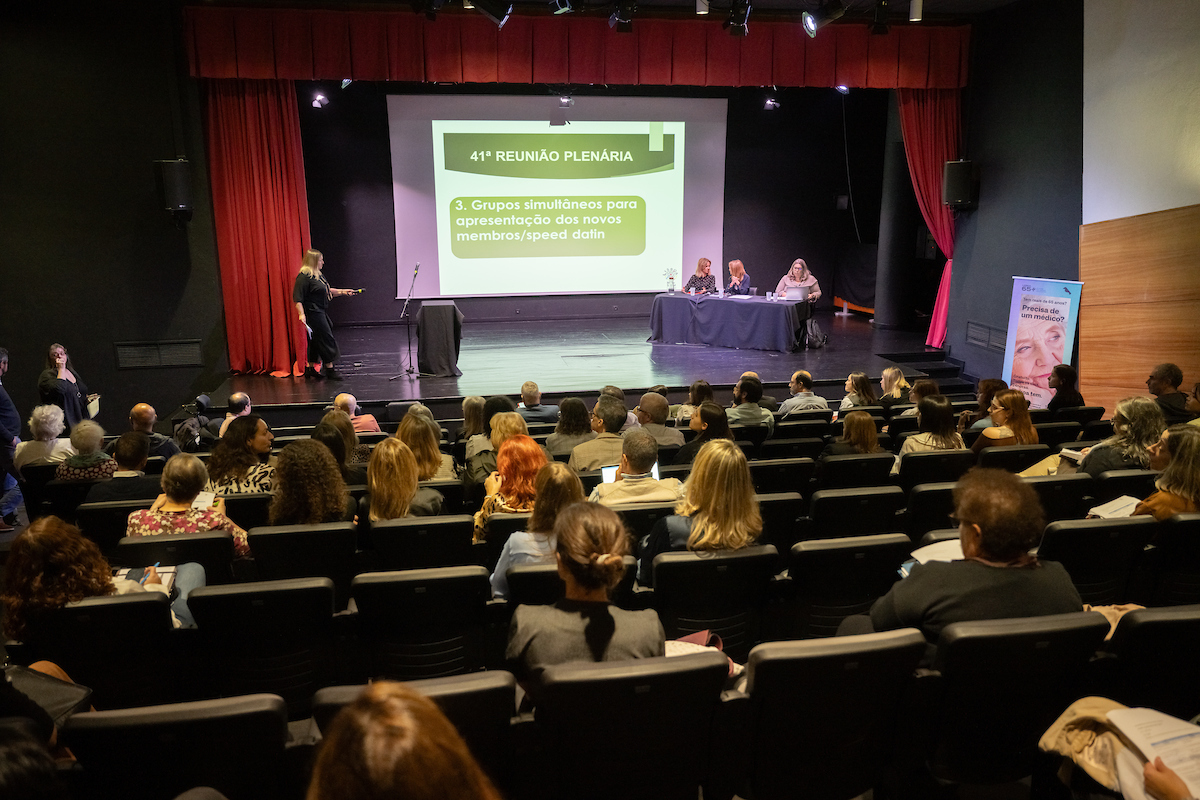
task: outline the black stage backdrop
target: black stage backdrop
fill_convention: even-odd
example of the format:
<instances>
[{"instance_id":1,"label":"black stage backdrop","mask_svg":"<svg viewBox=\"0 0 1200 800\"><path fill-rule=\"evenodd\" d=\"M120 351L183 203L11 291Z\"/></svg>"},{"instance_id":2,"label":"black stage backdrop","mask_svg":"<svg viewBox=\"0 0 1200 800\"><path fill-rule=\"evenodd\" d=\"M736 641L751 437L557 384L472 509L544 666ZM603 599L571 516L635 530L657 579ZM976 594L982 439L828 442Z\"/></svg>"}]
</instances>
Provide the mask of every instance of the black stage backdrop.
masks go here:
<instances>
[{"instance_id":1,"label":"black stage backdrop","mask_svg":"<svg viewBox=\"0 0 1200 800\"><path fill-rule=\"evenodd\" d=\"M570 87L574 95L727 97L728 106L722 270L729 260L741 257L761 293L773 288L795 258L804 257L821 282L826 306L844 280L862 281L862 269L839 271L842 254L859 244L877 244L889 91L857 89L844 97L833 89L750 89L694 90L636 87ZM335 82L297 83L313 246L324 253L333 285L368 288L366 294L333 310L341 325L396 322L402 302L395 300L395 240L386 94L559 94L561 87L503 85L456 87L355 82L343 90ZM461 298L456 301L468 321L647 315L651 296L618 294L506 298ZM838 210L838 196L848 196L847 151L859 234L849 210ZM321 110L310 105L316 90L328 96L331 102ZM854 297L873 296L873 286L845 290ZM780 109L764 109L767 96L778 98Z\"/></svg>"}]
</instances>

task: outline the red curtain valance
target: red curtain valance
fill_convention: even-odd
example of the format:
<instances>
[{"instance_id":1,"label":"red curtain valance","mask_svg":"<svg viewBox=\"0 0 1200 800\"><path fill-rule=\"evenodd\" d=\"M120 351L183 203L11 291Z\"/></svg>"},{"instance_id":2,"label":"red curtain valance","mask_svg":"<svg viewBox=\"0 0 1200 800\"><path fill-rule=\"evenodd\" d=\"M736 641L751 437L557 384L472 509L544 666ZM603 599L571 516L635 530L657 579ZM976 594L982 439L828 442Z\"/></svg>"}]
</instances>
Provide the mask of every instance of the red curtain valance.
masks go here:
<instances>
[{"instance_id":1,"label":"red curtain valance","mask_svg":"<svg viewBox=\"0 0 1200 800\"><path fill-rule=\"evenodd\" d=\"M410 12L393 12L187 7L185 13L187 51L191 75L202 78L323 80L338 79L471 83L533 83L714 86L830 86L841 84L855 88L957 89L966 85L970 26L895 26L887 35L871 36L865 25L832 25L810 40L799 22L752 22L748 38L730 37L716 20L636 19L633 33L616 34L602 17L511 17L502 31L481 15L441 14L435 22Z\"/></svg>"}]
</instances>

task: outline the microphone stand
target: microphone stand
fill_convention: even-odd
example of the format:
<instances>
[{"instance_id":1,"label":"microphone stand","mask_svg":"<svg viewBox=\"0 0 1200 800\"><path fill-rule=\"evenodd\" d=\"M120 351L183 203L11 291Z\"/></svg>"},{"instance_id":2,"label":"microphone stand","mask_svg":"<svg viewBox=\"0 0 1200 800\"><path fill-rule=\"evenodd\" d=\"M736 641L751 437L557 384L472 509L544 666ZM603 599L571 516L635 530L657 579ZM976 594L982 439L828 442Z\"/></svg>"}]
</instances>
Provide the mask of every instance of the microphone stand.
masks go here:
<instances>
[{"instance_id":1,"label":"microphone stand","mask_svg":"<svg viewBox=\"0 0 1200 800\"><path fill-rule=\"evenodd\" d=\"M414 293L416 278L419 272L419 262L417 262L410 288L401 311L401 315L405 322L406 334L406 348L408 359L407 367L405 367L404 356L400 360L400 365L403 369L401 373L389 377L388 381L393 381L404 375L411 375L415 374L419 377L433 377L419 372L412 363L411 322L408 312L408 308Z\"/></svg>"}]
</instances>

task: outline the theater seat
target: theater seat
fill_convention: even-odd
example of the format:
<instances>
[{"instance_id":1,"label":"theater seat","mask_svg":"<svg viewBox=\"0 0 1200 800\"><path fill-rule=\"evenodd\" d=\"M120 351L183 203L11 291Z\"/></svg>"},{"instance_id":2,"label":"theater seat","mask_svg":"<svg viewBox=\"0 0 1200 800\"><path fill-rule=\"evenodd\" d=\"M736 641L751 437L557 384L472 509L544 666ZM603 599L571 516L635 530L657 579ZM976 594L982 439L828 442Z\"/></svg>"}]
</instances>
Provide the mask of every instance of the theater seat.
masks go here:
<instances>
[{"instance_id":1,"label":"theater seat","mask_svg":"<svg viewBox=\"0 0 1200 800\"><path fill-rule=\"evenodd\" d=\"M888 485L891 481L891 470L895 463L895 457L889 452L832 456L824 458L821 462L819 470L819 484L822 489L839 489Z\"/></svg>"},{"instance_id":2,"label":"theater seat","mask_svg":"<svg viewBox=\"0 0 1200 800\"><path fill-rule=\"evenodd\" d=\"M378 571L385 571L471 565L475 563L475 554L472 545L474 522L472 515L434 516L370 522L367 540L376 560Z\"/></svg>"},{"instance_id":3,"label":"theater seat","mask_svg":"<svg viewBox=\"0 0 1200 800\"><path fill-rule=\"evenodd\" d=\"M263 580L281 580L295 578L324 577L333 580L337 594L338 610L346 608L350 581L356 571L357 530L352 522L334 522L311 525L285 525L254 528L248 532L249 547L254 556L259 577Z\"/></svg>"},{"instance_id":4,"label":"theater seat","mask_svg":"<svg viewBox=\"0 0 1200 800\"><path fill-rule=\"evenodd\" d=\"M1200 513L1177 514L1161 524L1154 552L1154 565L1151 579L1153 587L1149 605L1179 605L1200 603Z\"/></svg>"},{"instance_id":5,"label":"theater seat","mask_svg":"<svg viewBox=\"0 0 1200 800\"><path fill-rule=\"evenodd\" d=\"M902 529L903 521L896 516L905 503L905 493L897 486L845 489L825 489L814 492L810 502L808 519L801 524L801 539L826 539L894 532Z\"/></svg>"},{"instance_id":6,"label":"theater seat","mask_svg":"<svg viewBox=\"0 0 1200 800\"><path fill-rule=\"evenodd\" d=\"M978 466L982 468L998 468L1017 474L1051 455L1051 449L1046 443L1031 445L1017 445L1001 447L992 447L984 448L978 455Z\"/></svg>"},{"instance_id":7,"label":"theater seat","mask_svg":"<svg viewBox=\"0 0 1200 800\"><path fill-rule=\"evenodd\" d=\"M1196 681L1196 666L1200 661L1200 604L1165 608L1137 609L1121 617L1102 659L1095 664L1104 666L1104 681L1099 689L1104 695L1132 707L1149 707L1183 719L1191 719L1200 707L1200 682Z\"/></svg>"},{"instance_id":8,"label":"theater seat","mask_svg":"<svg viewBox=\"0 0 1200 800\"><path fill-rule=\"evenodd\" d=\"M887 593L900 577L897 570L913 549L909 537L903 534L882 534L878 535L798 542L790 551L788 564L789 582L788 593L791 606L789 638L802 639L833 636L846 616L867 613L874 602Z\"/></svg>"},{"instance_id":9,"label":"theater seat","mask_svg":"<svg viewBox=\"0 0 1200 800\"><path fill-rule=\"evenodd\" d=\"M1128 518L1055 521L1046 527L1038 552L1039 558L1059 562L1065 568L1084 603L1094 605L1109 605L1128 602L1130 582L1144 548L1158 528L1158 523L1149 515Z\"/></svg>"},{"instance_id":10,"label":"theater seat","mask_svg":"<svg viewBox=\"0 0 1200 800\"><path fill-rule=\"evenodd\" d=\"M130 501L113 501L94 503L86 503L79 506L76 513L78 525L84 536L96 543L104 555L113 555L120 540L125 537L128 527L128 517L133 511L151 508L153 499Z\"/></svg>"},{"instance_id":11,"label":"theater seat","mask_svg":"<svg viewBox=\"0 0 1200 800\"><path fill-rule=\"evenodd\" d=\"M1156 490L1155 482L1160 474L1152 470L1130 469L1104 471L1096 478L1093 495L1097 504L1102 504L1123 496L1128 496L1143 500Z\"/></svg>"},{"instance_id":12,"label":"theater seat","mask_svg":"<svg viewBox=\"0 0 1200 800\"><path fill-rule=\"evenodd\" d=\"M219 585L233 582L234 535L227 531L211 531L206 533L131 537L123 537L118 543L114 557L110 561L114 566L143 567L153 564L172 566L192 562L199 564L205 569L206 585Z\"/></svg>"},{"instance_id":13,"label":"theater seat","mask_svg":"<svg viewBox=\"0 0 1200 800\"><path fill-rule=\"evenodd\" d=\"M899 484L906 492L917 484L956 481L976 463L976 456L971 450L962 449L908 453L901 459L898 477Z\"/></svg>"}]
</instances>

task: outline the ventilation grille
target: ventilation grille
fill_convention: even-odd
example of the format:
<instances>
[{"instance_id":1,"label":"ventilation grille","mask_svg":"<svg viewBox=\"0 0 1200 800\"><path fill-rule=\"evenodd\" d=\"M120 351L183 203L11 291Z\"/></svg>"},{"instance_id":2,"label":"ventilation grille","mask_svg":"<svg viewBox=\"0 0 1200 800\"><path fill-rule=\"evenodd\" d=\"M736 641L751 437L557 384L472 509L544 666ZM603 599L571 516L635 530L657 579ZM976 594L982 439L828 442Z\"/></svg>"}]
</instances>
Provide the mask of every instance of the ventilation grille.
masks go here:
<instances>
[{"instance_id":1,"label":"ventilation grille","mask_svg":"<svg viewBox=\"0 0 1200 800\"><path fill-rule=\"evenodd\" d=\"M165 367L195 367L204 365L201 352L201 339L151 342L135 342L115 343L117 365L118 369L160 368Z\"/></svg>"},{"instance_id":2,"label":"ventilation grille","mask_svg":"<svg viewBox=\"0 0 1200 800\"><path fill-rule=\"evenodd\" d=\"M1003 353L1005 349L1007 337L1007 330L984 325L968 321L966 328L966 343L990 350Z\"/></svg>"}]
</instances>

